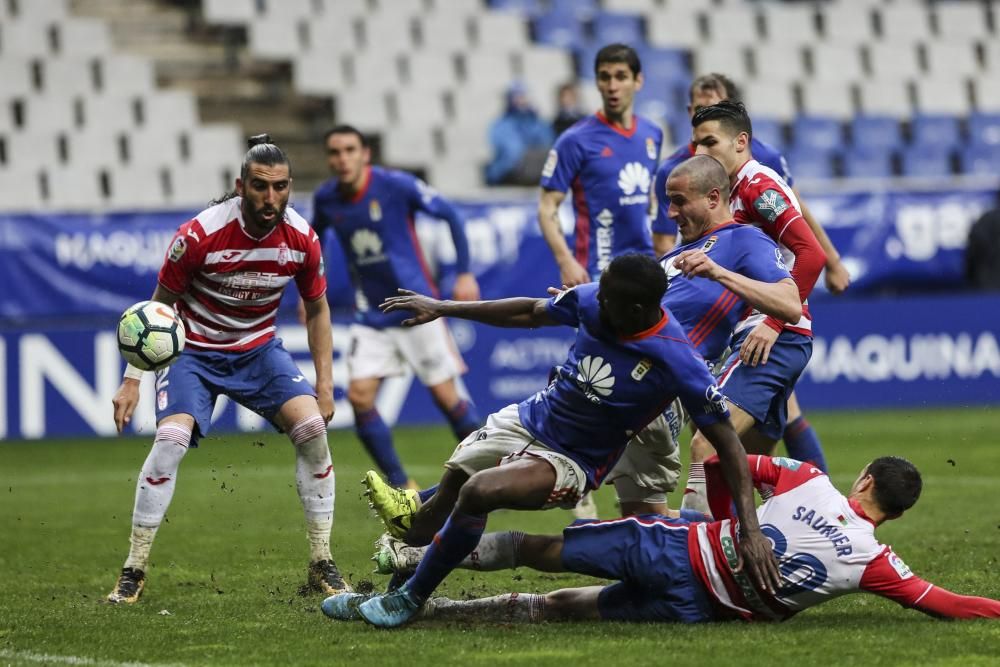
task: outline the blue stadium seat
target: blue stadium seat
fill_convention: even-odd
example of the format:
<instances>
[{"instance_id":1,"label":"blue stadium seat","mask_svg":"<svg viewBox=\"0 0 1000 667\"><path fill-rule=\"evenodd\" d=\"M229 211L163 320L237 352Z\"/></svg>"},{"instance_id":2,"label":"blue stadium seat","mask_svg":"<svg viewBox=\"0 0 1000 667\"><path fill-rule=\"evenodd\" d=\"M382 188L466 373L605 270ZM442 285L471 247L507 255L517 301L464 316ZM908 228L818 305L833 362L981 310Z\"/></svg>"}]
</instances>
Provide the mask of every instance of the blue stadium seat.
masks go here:
<instances>
[{"instance_id":1,"label":"blue stadium seat","mask_svg":"<svg viewBox=\"0 0 1000 667\"><path fill-rule=\"evenodd\" d=\"M968 147L959 153L961 169L962 173L995 177L1000 173L1000 144L988 145L981 144Z\"/></svg>"},{"instance_id":2,"label":"blue stadium seat","mask_svg":"<svg viewBox=\"0 0 1000 667\"><path fill-rule=\"evenodd\" d=\"M893 176L892 151L885 149L858 149L854 148L844 154L844 176L851 178L885 178Z\"/></svg>"},{"instance_id":3,"label":"blue stadium seat","mask_svg":"<svg viewBox=\"0 0 1000 667\"><path fill-rule=\"evenodd\" d=\"M810 149L832 150L842 148L844 144L844 137L843 128L840 121L832 118L816 116L798 116L792 126L795 148Z\"/></svg>"},{"instance_id":4,"label":"blue stadium seat","mask_svg":"<svg viewBox=\"0 0 1000 667\"><path fill-rule=\"evenodd\" d=\"M685 114L676 114L669 120L667 124L670 130L671 142L675 146L689 143L692 135L692 128L690 118Z\"/></svg>"},{"instance_id":5,"label":"blue stadium seat","mask_svg":"<svg viewBox=\"0 0 1000 667\"><path fill-rule=\"evenodd\" d=\"M791 172L797 179L829 179L835 176L833 164L834 150L823 150L812 148L797 148L786 154Z\"/></svg>"},{"instance_id":6,"label":"blue stadium seat","mask_svg":"<svg viewBox=\"0 0 1000 667\"><path fill-rule=\"evenodd\" d=\"M970 144L974 146L1000 146L1000 114L996 113L986 113L978 112L970 114L967 120L967 124Z\"/></svg>"},{"instance_id":7,"label":"blue stadium seat","mask_svg":"<svg viewBox=\"0 0 1000 667\"><path fill-rule=\"evenodd\" d=\"M951 151L940 146L917 145L904 149L901 153L901 172L903 176L932 178L943 177L950 177L953 173Z\"/></svg>"},{"instance_id":8,"label":"blue stadium seat","mask_svg":"<svg viewBox=\"0 0 1000 667\"><path fill-rule=\"evenodd\" d=\"M962 143L958 118L952 116L942 115L918 114L913 117L910 122L911 134L911 144L915 146L932 146L950 149Z\"/></svg>"},{"instance_id":9,"label":"blue stadium seat","mask_svg":"<svg viewBox=\"0 0 1000 667\"><path fill-rule=\"evenodd\" d=\"M594 41L603 45L611 43L624 43L637 47L645 42L641 17L637 15L602 12L594 16L592 25Z\"/></svg>"},{"instance_id":10,"label":"blue stadium seat","mask_svg":"<svg viewBox=\"0 0 1000 667\"><path fill-rule=\"evenodd\" d=\"M861 115L855 117L851 124L852 145L856 149L878 149L895 150L903 145L901 130L897 119L887 116Z\"/></svg>"},{"instance_id":11,"label":"blue stadium seat","mask_svg":"<svg viewBox=\"0 0 1000 667\"><path fill-rule=\"evenodd\" d=\"M690 83L691 76L687 52L680 49L646 47L637 49L641 64L646 86L653 84L662 85L677 82Z\"/></svg>"},{"instance_id":12,"label":"blue stadium seat","mask_svg":"<svg viewBox=\"0 0 1000 667\"><path fill-rule=\"evenodd\" d=\"M496 10L517 12L531 16L537 16L543 12L543 4L542 0L489 0L489 4L490 8Z\"/></svg>"},{"instance_id":13,"label":"blue stadium seat","mask_svg":"<svg viewBox=\"0 0 1000 667\"><path fill-rule=\"evenodd\" d=\"M558 47L565 49L572 49L583 45L586 41L581 23L573 15L552 13L551 12L535 19L532 24L535 42Z\"/></svg>"},{"instance_id":14,"label":"blue stadium seat","mask_svg":"<svg viewBox=\"0 0 1000 667\"><path fill-rule=\"evenodd\" d=\"M782 122L776 119L765 117L754 117L752 121L753 136L779 150L784 150L786 144Z\"/></svg>"},{"instance_id":15,"label":"blue stadium seat","mask_svg":"<svg viewBox=\"0 0 1000 667\"><path fill-rule=\"evenodd\" d=\"M579 44L573 49L576 57L577 71L577 76L591 83L595 78L594 67L594 61L597 53L604 44L588 43L583 44Z\"/></svg>"},{"instance_id":16,"label":"blue stadium seat","mask_svg":"<svg viewBox=\"0 0 1000 667\"><path fill-rule=\"evenodd\" d=\"M554 14L569 15L574 17L579 20L589 20L601 10L599 0L550 0L549 5L549 11Z\"/></svg>"}]
</instances>

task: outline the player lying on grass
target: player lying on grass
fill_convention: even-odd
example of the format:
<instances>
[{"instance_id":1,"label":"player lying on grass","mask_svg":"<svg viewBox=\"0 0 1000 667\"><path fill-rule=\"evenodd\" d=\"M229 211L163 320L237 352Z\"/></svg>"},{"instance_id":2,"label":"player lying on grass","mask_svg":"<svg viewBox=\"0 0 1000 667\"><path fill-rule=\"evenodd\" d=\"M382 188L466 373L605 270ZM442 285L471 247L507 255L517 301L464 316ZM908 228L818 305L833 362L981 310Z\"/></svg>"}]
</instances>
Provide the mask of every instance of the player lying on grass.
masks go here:
<instances>
[{"instance_id":1,"label":"player lying on grass","mask_svg":"<svg viewBox=\"0 0 1000 667\"><path fill-rule=\"evenodd\" d=\"M558 535L527 535L518 532L486 533L475 550L459 567L484 571L526 567L549 572L572 572L618 581L612 585L565 589L546 594L515 593L465 601L436 598L426 604L422 616L502 621L578 620L670 621L693 622L720 620L782 621L807 608L848 593L871 592L935 617L960 619L1000 618L1000 601L951 593L916 576L890 548L877 542L874 530L885 521L900 517L920 497L921 475L911 463L899 457L881 457L866 465L845 498L817 467L789 459L752 455L748 459L755 487L771 495L757 511L762 530L768 537L780 567L782 584L773 594L755 585L745 574L734 570L739 539L731 517L712 523L693 523L652 515L599 522L577 522ZM384 537L376 557L381 570L411 571L418 565L426 550ZM706 463L712 508L717 516L727 516L730 496L717 477L717 458Z\"/></svg>"},{"instance_id":2,"label":"player lying on grass","mask_svg":"<svg viewBox=\"0 0 1000 667\"><path fill-rule=\"evenodd\" d=\"M384 302L385 311L408 310L414 313L403 325L416 325L447 315L508 327L532 327L561 324L578 328L574 344L551 385L528 399L489 416L486 426L462 441L448 461L436 493L414 513L405 491L391 488L369 473L370 498L385 522L399 532L398 519L412 520L403 537L411 544L433 544L412 577L395 591L364 601L361 595L335 595L323 602L329 608L354 609L370 622L381 627L399 626L414 617L436 587L480 542L489 512L500 508L528 510L573 506L584 491L598 487L630 440L679 396L694 421L719 448L725 480L734 489L743 538L737 558L761 587L768 589L778 581L775 562L757 524L745 453L729 421L724 397L715 389L713 377L671 314L660 306L667 279L659 264L647 255L627 254L614 259L596 283L565 290L551 299L519 298L480 302L444 302L411 293Z\"/></svg>"},{"instance_id":3,"label":"player lying on grass","mask_svg":"<svg viewBox=\"0 0 1000 667\"><path fill-rule=\"evenodd\" d=\"M335 483L326 427L333 414L332 347L324 271L319 240L306 221L287 206L292 183L288 156L265 135L252 138L233 193L180 226L167 253L151 300L175 305L187 329L187 346L175 364L157 373L156 435L137 481L129 554L108 602L135 603L143 593L151 544L171 502L181 459L208 433L217 396L226 395L272 422L290 437L296 456L295 482L305 513L311 556L308 571L308 585L327 594L348 589L330 555ZM294 280L305 302L308 344L316 369L316 388L311 387L274 333L278 305L285 287ZM113 400L115 425L121 433L138 405L140 370L129 367Z\"/></svg>"}]
</instances>

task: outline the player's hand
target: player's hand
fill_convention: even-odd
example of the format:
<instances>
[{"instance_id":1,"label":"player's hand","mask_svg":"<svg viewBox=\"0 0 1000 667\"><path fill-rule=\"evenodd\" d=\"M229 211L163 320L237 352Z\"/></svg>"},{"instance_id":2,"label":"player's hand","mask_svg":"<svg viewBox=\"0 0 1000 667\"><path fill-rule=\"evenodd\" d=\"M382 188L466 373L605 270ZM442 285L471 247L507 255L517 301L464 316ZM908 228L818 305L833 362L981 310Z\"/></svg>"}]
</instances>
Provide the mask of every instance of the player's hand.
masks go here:
<instances>
[{"instance_id":1,"label":"player's hand","mask_svg":"<svg viewBox=\"0 0 1000 667\"><path fill-rule=\"evenodd\" d=\"M561 288L550 286L546 289L547 293L552 297L556 297L560 295L571 288L567 285L563 284Z\"/></svg>"},{"instance_id":2,"label":"player's hand","mask_svg":"<svg viewBox=\"0 0 1000 667\"><path fill-rule=\"evenodd\" d=\"M825 284L829 292L835 295L840 295L849 287L851 278L846 268L841 261L837 260L833 265L826 268L825 277Z\"/></svg>"},{"instance_id":3,"label":"player's hand","mask_svg":"<svg viewBox=\"0 0 1000 667\"><path fill-rule=\"evenodd\" d=\"M583 266L578 263L574 258L570 257L559 264L561 284L571 287L591 282L591 278Z\"/></svg>"},{"instance_id":4,"label":"player's hand","mask_svg":"<svg viewBox=\"0 0 1000 667\"><path fill-rule=\"evenodd\" d=\"M127 378L124 378L113 398L114 414L114 419L117 431L120 435L129 423L139 400L139 380Z\"/></svg>"},{"instance_id":5,"label":"player's hand","mask_svg":"<svg viewBox=\"0 0 1000 667\"><path fill-rule=\"evenodd\" d=\"M759 364L763 365L767 363L770 351L778 337L779 333L764 322L760 322L751 332L744 341L740 349L740 357L743 363L755 367Z\"/></svg>"},{"instance_id":6,"label":"player's hand","mask_svg":"<svg viewBox=\"0 0 1000 667\"><path fill-rule=\"evenodd\" d=\"M433 321L441 316L441 301L403 289L397 289L400 296L386 298L379 307L384 313L389 313L403 310L412 312L414 316L400 323L405 327L411 327Z\"/></svg>"},{"instance_id":7,"label":"player's hand","mask_svg":"<svg viewBox=\"0 0 1000 667\"><path fill-rule=\"evenodd\" d=\"M453 298L458 301L477 301L480 297L480 291L479 286L473 274L468 272L457 275L453 290Z\"/></svg>"},{"instance_id":8,"label":"player's hand","mask_svg":"<svg viewBox=\"0 0 1000 667\"><path fill-rule=\"evenodd\" d=\"M702 277L714 280L718 280L722 277L723 269L713 260L708 255L704 250L698 249L696 250L690 250L680 253L674 261L674 266L680 270L687 277Z\"/></svg>"},{"instance_id":9,"label":"player's hand","mask_svg":"<svg viewBox=\"0 0 1000 667\"><path fill-rule=\"evenodd\" d=\"M332 387L328 388L317 388L317 401L320 413L325 422L329 423L335 412L335 407Z\"/></svg>"},{"instance_id":10,"label":"player's hand","mask_svg":"<svg viewBox=\"0 0 1000 667\"><path fill-rule=\"evenodd\" d=\"M758 530L745 536L741 535L739 542L739 562L735 572L746 570L757 588L773 594L780 588L782 582L776 559L773 554L770 541Z\"/></svg>"}]
</instances>

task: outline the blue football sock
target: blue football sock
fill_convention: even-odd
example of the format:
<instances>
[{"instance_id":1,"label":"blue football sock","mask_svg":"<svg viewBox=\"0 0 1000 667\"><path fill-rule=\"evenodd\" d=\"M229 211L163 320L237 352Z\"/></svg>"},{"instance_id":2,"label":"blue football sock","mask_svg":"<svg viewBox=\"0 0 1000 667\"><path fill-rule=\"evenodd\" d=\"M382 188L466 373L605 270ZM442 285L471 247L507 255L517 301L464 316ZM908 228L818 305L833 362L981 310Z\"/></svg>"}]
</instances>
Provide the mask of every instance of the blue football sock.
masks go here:
<instances>
[{"instance_id":1,"label":"blue football sock","mask_svg":"<svg viewBox=\"0 0 1000 667\"><path fill-rule=\"evenodd\" d=\"M422 603L430 596L437 587L477 546L484 532L487 518L485 514L465 514L455 510L442 528L435 536L413 575L406 583L406 588L416 601Z\"/></svg>"},{"instance_id":2,"label":"blue football sock","mask_svg":"<svg viewBox=\"0 0 1000 667\"><path fill-rule=\"evenodd\" d=\"M403 486L408 479L394 448L390 429L382 419L376 408L364 412L355 412L355 426L357 434L364 446L379 468L387 477L389 484L396 486Z\"/></svg>"},{"instance_id":3,"label":"blue football sock","mask_svg":"<svg viewBox=\"0 0 1000 667\"><path fill-rule=\"evenodd\" d=\"M821 443L815 431L802 415L786 426L783 437L788 456L793 459L810 463L824 472L827 472L827 465Z\"/></svg>"},{"instance_id":4,"label":"blue football sock","mask_svg":"<svg viewBox=\"0 0 1000 667\"><path fill-rule=\"evenodd\" d=\"M422 504L427 502L437 491L439 485L434 485L434 486L418 491L418 496Z\"/></svg>"},{"instance_id":5,"label":"blue football sock","mask_svg":"<svg viewBox=\"0 0 1000 667\"><path fill-rule=\"evenodd\" d=\"M445 413L453 431L459 441L464 440L467 436L480 428L482 424L475 404L470 401L461 400Z\"/></svg>"}]
</instances>

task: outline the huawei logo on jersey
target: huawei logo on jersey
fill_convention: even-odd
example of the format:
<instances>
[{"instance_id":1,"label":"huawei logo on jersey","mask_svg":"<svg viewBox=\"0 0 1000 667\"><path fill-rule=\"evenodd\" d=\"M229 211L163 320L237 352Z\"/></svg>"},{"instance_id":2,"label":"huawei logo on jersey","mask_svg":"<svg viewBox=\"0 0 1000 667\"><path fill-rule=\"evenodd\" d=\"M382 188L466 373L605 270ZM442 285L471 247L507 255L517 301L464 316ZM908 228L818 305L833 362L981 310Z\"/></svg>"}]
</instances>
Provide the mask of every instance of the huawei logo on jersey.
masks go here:
<instances>
[{"instance_id":1,"label":"huawei logo on jersey","mask_svg":"<svg viewBox=\"0 0 1000 667\"><path fill-rule=\"evenodd\" d=\"M648 204L648 194L651 182L650 172L645 166L638 162L630 162L621 169L618 176L618 184L623 194L619 201L620 205Z\"/></svg>"},{"instance_id":2,"label":"huawei logo on jersey","mask_svg":"<svg viewBox=\"0 0 1000 667\"><path fill-rule=\"evenodd\" d=\"M377 233L367 229L359 229L352 235L350 243L355 257L355 262L360 266L381 262L385 260L383 252L383 244Z\"/></svg>"},{"instance_id":3,"label":"huawei logo on jersey","mask_svg":"<svg viewBox=\"0 0 1000 667\"><path fill-rule=\"evenodd\" d=\"M611 364L606 362L601 356L593 357L588 355L578 362L577 369L576 382L588 399L595 403L599 403L602 397L608 397L612 392L615 381Z\"/></svg>"}]
</instances>

